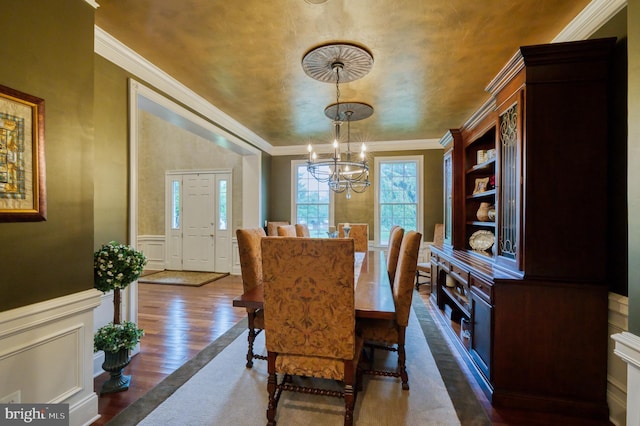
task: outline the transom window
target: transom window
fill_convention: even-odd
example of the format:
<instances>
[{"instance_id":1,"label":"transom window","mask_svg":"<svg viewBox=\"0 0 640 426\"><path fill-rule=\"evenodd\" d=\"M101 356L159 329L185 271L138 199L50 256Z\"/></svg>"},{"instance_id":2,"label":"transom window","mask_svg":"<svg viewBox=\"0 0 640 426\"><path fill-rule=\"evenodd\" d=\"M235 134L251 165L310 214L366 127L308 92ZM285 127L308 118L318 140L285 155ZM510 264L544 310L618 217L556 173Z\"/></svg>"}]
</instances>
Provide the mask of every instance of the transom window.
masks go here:
<instances>
[{"instance_id":1,"label":"transom window","mask_svg":"<svg viewBox=\"0 0 640 426\"><path fill-rule=\"evenodd\" d=\"M329 227L333 221L333 194L326 183L320 183L307 172L306 162L293 161L292 166L292 211L291 215L293 223L305 224L308 226L311 237L322 237L326 238Z\"/></svg>"},{"instance_id":2,"label":"transom window","mask_svg":"<svg viewBox=\"0 0 640 426\"><path fill-rule=\"evenodd\" d=\"M421 232L422 226L422 167L423 161L421 156L412 156L408 157L375 157L375 164L375 226L378 245L388 245L390 230L393 225L399 225L407 231L414 230Z\"/></svg>"}]
</instances>

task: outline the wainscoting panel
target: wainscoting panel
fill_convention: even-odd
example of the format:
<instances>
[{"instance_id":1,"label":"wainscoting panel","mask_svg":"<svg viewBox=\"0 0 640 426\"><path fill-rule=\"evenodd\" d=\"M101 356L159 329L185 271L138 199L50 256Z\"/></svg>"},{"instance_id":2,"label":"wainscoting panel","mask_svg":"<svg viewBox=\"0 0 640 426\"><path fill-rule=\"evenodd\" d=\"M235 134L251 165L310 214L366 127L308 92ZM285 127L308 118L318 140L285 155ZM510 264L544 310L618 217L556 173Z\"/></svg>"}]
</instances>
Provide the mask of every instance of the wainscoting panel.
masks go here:
<instances>
[{"instance_id":1,"label":"wainscoting panel","mask_svg":"<svg viewBox=\"0 0 640 426\"><path fill-rule=\"evenodd\" d=\"M625 425L626 421L627 403L627 366L625 362L614 353L615 343L614 339L609 339L608 349L607 388L607 400L609 408L609 413L610 421L615 425L620 426ZM628 298L615 293L609 293L608 331L608 335L611 336L628 330Z\"/></svg>"},{"instance_id":2,"label":"wainscoting panel","mask_svg":"<svg viewBox=\"0 0 640 426\"><path fill-rule=\"evenodd\" d=\"M137 248L142 251L147 258L147 264L145 267L146 270L165 270L165 253L166 243L164 235L140 235L137 239Z\"/></svg>"},{"instance_id":3,"label":"wainscoting panel","mask_svg":"<svg viewBox=\"0 0 640 426\"><path fill-rule=\"evenodd\" d=\"M21 403L68 403L70 412L70 425L86 425L98 418L98 400L93 388L93 311L100 303L100 292L91 289L82 292L23 307L0 313L0 399L19 391Z\"/></svg>"}]
</instances>

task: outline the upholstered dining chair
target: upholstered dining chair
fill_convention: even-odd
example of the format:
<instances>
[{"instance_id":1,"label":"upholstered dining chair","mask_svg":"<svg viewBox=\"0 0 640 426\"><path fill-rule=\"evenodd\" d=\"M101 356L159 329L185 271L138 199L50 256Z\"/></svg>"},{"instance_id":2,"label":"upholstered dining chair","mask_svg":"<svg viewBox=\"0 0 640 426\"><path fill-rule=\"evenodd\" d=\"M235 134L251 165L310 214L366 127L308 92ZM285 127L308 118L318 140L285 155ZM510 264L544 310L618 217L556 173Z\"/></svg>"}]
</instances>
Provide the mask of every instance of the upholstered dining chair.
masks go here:
<instances>
[{"instance_id":1,"label":"upholstered dining chair","mask_svg":"<svg viewBox=\"0 0 640 426\"><path fill-rule=\"evenodd\" d=\"M266 231L267 236L278 236L277 228L280 226L284 226L289 225L289 222L285 221L275 221L271 222L267 222L267 233Z\"/></svg>"},{"instance_id":2,"label":"upholstered dining chair","mask_svg":"<svg viewBox=\"0 0 640 426\"><path fill-rule=\"evenodd\" d=\"M356 252L367 252L368 250L369 233L368 232L369 228L368 224L364 223L351 223L349 225L351 229L349 235L349 237L354 239ZM344 227L344 223L338 223L338 238L345 238Z\"/></svg>"},{"instance_id":3,"label":"upholstered dining chair","mask_svg":"<svg viewBox=\"0 0 640 426\"><path fill-rule=\"evenodd\" d=\"M296 229L294 225L285 225L281 226L278 226L277 231L277 235L280 236L293 237L297 236L296 233Z\"/></svg>"},{"instance_id":4,"label":"upholstered dining chair","mask_svg":"<svg viewBox=\"0 0 640 426\"><path fill-rule=\"evenodd\" d=\"M400 249L404 234L404 229L398 226L394 226L391 230L388 245L386 256L387 264L387 269L390 283L393 285L395 278Z\"/></svg>"},{"instance_id":5,"label":"upholstered dining chair","mask_svg":"<svg viewBox=\"0 0 640 426\"><path fill-rule=\"evenodd\" d=\"M282 390L345 398L344 425L353 424L353 413L360 376L357 369L359 357L362 351L362 339L355 334L354 273L354 242L350 239L315 239L283 237L262 239L264 290L265 335L268 358L268 401L267 415L268 425L275 425L277 407ZM340 390L331 390L322 380L337 381L344 387ZM295 376L315 378L311 383L299 383Z\"/></svg>"},{"instance_id":6,"label":"upholstered dining chair","mask_svg":"<svg viewBox=\"0 0 640 426\"><path fill-rule=\"evenodd\" d=\"M370 319L359 319L357 325L358 332L361 333L367 347L371 348L369 356L369 369L363 370L365 374L396 377L401 377L402 389L409 390L408 375L406 367L405 334L409 319L413 293L413 286L419 249L422 237L420 233L411 230L404 235L400 249L397 269L393 286L393 292L396 314L395 320ZM398 362L396 371L374 370L374 352L375 348L398 352Z\"/></svg>"},{"instance_id":7,"label":"upholstered dining chair","mask_svg":"<svg viewBox=\"0 0 640 426\"><path fill-rule=\"evenodd\" d=\"M310 236L310 231L309 233L308 225L304 224L295 224L296 236L299 237L309 238Z\"/></svg>"},{"instance_id":8,"label":"upholstered dining chair","mask_svg":"<svg viewBox=\"0 0 640 426\"><path fill-rule=\"evenodd\" d=\"M263 228L249 228L245 229L237 229L236 232L239 254L243 287L243 291L246 293L263 282L262 271L261 241L266 235ZM259 359L266 360L266 356L255 354L253 351L254 342L256 337L264 328L264 311L247 308L248 324L248 349L246 357L247 362L245 367L252 368L254 358Z\"/></svg>"},{"instance_id":9,"label":"upholstered dining chair","mask_svg":"<svg viewBox=\"0 0 640 426\"><path fill-rule=\"evenodd\" d=\"M417 263L415 283L416 290L418 290L420 285L429 284L431 280L431 272L430 253L429 249L425 254L425 261ZM441 246L444 242L444 224L435 224L434 231L433 244L437 246Z\"/></svg>"}]
</instances>

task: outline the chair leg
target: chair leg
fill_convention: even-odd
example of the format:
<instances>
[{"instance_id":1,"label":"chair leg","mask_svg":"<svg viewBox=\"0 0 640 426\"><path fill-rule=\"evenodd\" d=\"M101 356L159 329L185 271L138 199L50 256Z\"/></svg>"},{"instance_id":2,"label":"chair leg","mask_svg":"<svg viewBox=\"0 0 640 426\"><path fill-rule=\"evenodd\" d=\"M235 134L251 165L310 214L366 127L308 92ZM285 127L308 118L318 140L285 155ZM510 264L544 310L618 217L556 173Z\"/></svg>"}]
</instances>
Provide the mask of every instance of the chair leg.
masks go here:
<instances>
[{"instance_id":1,"label":"chair leg","mask_svg":"<svg viewBox=\"0 0 640 426\"><path fill-rule=\"evenodd\" d=\"M277 376L275 370L275 362L276 354L268 353L268 379L267 383L268 397L267 420L267 426L275 426L276 422L275 420L278 401L276 397L277 380Z\"/></svg>"},{"instance_id":2,"label":"chair leg","mask_svg":"<svg viewBox=\"0 0 640 426\"><path fill-rule=\"evenodd\" d=\"M246 357L247 361L246 366L246 368L252 368L253 364L253 349L254 343L256 336L256 332L254 328L250 327L249 329L248 338L248 351Z\"/></svg>"},{"instance_id":3,"label":"chair leg","mask_svg":"<svg viewBox=\"0 0 640 426\"><path fill-rule=\"evenodd\" d=\"M353 426L353 413L357 394L356 391L358 385L357 381L358 371L354 371L353 365L346 365L353 361L345 361L344 389L345 409L344 426Z\"/></svg>"},{"instance_id":4,"label":"chair leg","mask_svg":"<svg viewBox=\"0 0 640 426\"><path fill-rule=\"evenodd\" d=\"M402 390L409 390L408 378L408 374L406 368L406 357L405 346L403 342L402 344L398 344L398 368L400 375L402 383Z\"/></svg>"}]
</instances>

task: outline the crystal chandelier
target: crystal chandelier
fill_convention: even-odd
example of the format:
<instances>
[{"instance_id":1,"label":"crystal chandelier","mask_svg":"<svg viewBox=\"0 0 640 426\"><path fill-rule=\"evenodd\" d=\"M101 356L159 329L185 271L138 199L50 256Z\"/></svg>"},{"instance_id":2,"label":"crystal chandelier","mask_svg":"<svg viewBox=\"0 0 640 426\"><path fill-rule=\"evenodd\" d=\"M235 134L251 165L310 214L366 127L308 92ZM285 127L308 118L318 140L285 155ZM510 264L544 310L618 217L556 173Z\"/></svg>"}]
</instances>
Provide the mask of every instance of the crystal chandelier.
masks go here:
<instances>
[{"instance_id":1,"label":"crystal chandelier","mask_svg":"<svg viewBox=\"0 0 640 426\"><path fill-rule=\"evenodd\" d=\"M328 158L320 158L309 143L308 149L307 170L318 182L327 183L330 189L337 193L346 192L346 198L350 200L352 192L362 193L370 186L369 175L369 169L366 156L366 147L363 142L359 153L351 152L351 144L350 126L351 122L368 118L373 113L373 109L370 105L358 102L340 103L340 82L347 81L352 81L363 76L370 70L373 60L369 52L359 47L346 44L332 44L317 48L307 53L303 59L303 68L311 77L321 81L335 81L336 87L336 103L329 106L325 109L325 115L332 120L334 131L333 151ZM340 146L340 130L346 120L347 130L346 152L342 152ZM326 71L330 67L330 74Z\"/></svg>"}]
</instances>

